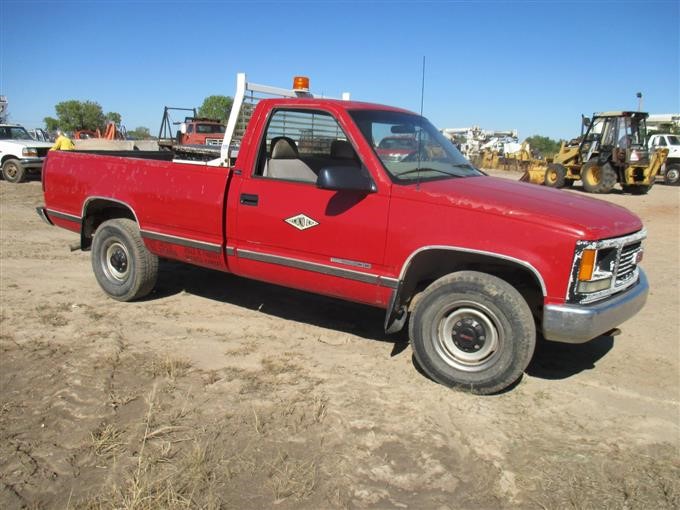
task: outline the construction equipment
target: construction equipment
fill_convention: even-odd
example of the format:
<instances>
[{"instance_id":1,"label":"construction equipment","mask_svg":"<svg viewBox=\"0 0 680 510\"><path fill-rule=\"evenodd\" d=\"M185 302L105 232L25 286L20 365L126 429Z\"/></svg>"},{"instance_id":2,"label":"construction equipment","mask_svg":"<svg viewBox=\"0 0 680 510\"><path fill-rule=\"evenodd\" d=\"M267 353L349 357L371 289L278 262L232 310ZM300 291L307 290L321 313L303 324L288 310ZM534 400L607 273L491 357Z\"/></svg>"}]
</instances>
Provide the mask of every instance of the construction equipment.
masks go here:
<instances>
[{"instance_id":1,"label":"construction equipment","mask_svg":"<svg viewBox=\"0 0 680 510\"><path fill-rule=\"evenodd\" d=\"M113 121L108 122L105 130L103 134L101 133L100 129L92 130L78 130L74 132L73 138L77 140L95 139L116 140L125 140L127 137L126 127L122 126L118 126Z\"/></svg>"},{"instance_id":2,"label":"construction equipment","mask_svg":"<svg viewBox=\"0 0 680 510\"><path fill-rule=\"evenodd\" d=\"M9 103L5 95L0 95L0 123L3 123L7 122L8 118L8 105Z\"/></svg>"},{"instance_id":3,"label":"construction equipment","mask_svg":"<svg viewBox=\"0 0 680 510\"><path fill-rule=\"evenodd\" d=\"M559 152L552 158L548 160L545 168L537 167L526 172L520 180L557 188L570 187L576 180L581 180L586 191L592 193L609 193L619 182L624 192L635 194L646 194L653 185L656 177L668 154L668 150L659 150L651 154L646 147L646 120L649 113L632 111L594 113L592 120L582 117L581 137L562 144Z\"/></svg>"},{"instance_id":4,"label":"construction equipment","mask_svg":"<svg viewBox=\"0 0 680 510\"><path fill-rule=\"evenodd\" d=\"M171 107L165 106L158 138L159 145L164 148L170 149L176 145L202 145L221 146L223 137L226 129L220 120L198 116L196 108L191 108ZM171 120L170 111L184 111L193 113L193 116L186 116L183 122L175 122ZM176 133L173 133L173 124L178 126Z\"/></svg>"},{"instance_id":5,"label":"construction equipment","mask_svg":"<svg viewBox=\"0 0 680 510\"><path fill-rule=\"evenodd\" d=\"M478 126L472 126L461 128L444 128L439 131L453 143L454 143L465 157L471 160L475 158L480 157L483 151L490 152L515 152L518 139L518 135L517 130L507 130L503 131L482 129ZM513 148L508 147L511 144Z\"/></svg>"}]
</instances>

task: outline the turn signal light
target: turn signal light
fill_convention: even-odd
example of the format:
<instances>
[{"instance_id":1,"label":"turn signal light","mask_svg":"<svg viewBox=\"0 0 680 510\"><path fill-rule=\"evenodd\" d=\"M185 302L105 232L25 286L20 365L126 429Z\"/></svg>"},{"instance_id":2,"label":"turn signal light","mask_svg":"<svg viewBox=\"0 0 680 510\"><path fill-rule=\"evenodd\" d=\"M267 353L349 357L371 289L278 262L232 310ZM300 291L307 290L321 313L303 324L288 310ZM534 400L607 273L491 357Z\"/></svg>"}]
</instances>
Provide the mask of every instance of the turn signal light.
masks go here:
<instances>
[{"instance_id":1,"label":"turn signal light","mask_svg":"<svg viewBox=\"0 0 680 510\"><path fill-rule=\"evenodd\" d=\"M584 281L591 280L593 274L596 254L596 250L584 250L582 255L578 278L580 281Z\"/></svg>"},{"instance_id":2,"label":"turn signal light","mask_svg":"<svg viewBox=\"0 0 680 510\"><path fill-rule=\"evenodd\" d=\"M293 80L293 90L299 91L303 91L308 92L309 90L309 78L304 76L295 76Z\"/></svg>"}]
</instances>

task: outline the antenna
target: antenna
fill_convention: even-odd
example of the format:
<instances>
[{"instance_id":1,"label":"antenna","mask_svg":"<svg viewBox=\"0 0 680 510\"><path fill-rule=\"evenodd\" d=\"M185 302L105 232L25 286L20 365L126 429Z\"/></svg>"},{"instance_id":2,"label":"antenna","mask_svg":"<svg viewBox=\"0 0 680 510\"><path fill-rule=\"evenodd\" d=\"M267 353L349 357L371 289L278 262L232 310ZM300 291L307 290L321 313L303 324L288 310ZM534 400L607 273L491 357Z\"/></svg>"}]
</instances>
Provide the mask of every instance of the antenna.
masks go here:
<instances>
[{"instance_id":1,"label":"antenna","mask_svg":"<svg viewBox=\"0 0 680 510\"><path fill-rule=\"evenodd\" d=\"M420 184L421 153L422 145L422 125L418 135L418 141L417 148L418 152L417 157L417 177L416 190L419 190ZM425 56L423 56L422 65L421 92L420 116L422 117L423 113L424 99L425 75Z\"/></svg>"},{"instance_id":2,"label":"antenna","mask_svg":"<svg viewBox=\"0 0 680 510\"><path fill-rule=\"evenodd\" d=\"M422 65L422 69L421 90L421 98L420 113L421 117L423 114L424 98L425 76L425 56L423 56Z\"/></svg>"}]
</instances>

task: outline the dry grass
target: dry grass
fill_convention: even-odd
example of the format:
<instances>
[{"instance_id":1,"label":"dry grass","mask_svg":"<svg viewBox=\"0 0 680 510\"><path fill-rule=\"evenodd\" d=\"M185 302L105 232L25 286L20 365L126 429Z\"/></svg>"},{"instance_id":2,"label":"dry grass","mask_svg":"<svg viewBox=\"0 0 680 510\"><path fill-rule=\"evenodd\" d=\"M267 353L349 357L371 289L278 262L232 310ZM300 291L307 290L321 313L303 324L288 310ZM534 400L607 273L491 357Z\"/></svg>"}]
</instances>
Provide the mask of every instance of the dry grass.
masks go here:
<instances>
[{"instance_id":1,"label":"dry grass","mask_svg":"<svg viewBox=\"0 0 680 510\"><path fill-rule=\"evenodd\" d=\"M286 453L280 453L278 457L270 466L270 480L269 485L272 491L276 503L291 497L298 501L308 498L313 492L317 484L318 470L316 463L312 461L299 460L291 459Z\"/></svg>"},{"instance_id":2,"label":"dry grass","mask_svg":"<svg viewBox=\"0 0 680 510\"><path fill-rule=\"evenodd\" d=\"M548 456L544 462L534 468L532 483L525 484L524 489L529 496L529 501L541 508L560 508L582 510L606 508L657 509L680 509L680 463L671 459L666 455L628 454L622 455L617 451L606 454L568 454Z\"/></svg>"},{"instance_id":3,"label":"dry grass","mask_svg":"<svg viewBox=\"0 0 680 510\"><path fill-rule=\"evenodd\" d=\"M244 357L249 355L257 351L257 345L253 342L248 342L250 343L241 344L225 351L224 350L225 355L232 357Z\"/></svg>"},{"instance_id":4,"label":"dry grass","mask_svg":"<svg viewBox=\"0 0 680 510\"><path fill-rule=\"evenodd\" d=\"M219 373L215 370L210 370L205 374L203 376L203 381L205 386L210 386L214 384L220 380L220 378Z\"/></svg>"},{"instance_id":5,"label":"dry grass","mask_svg":"<svg viewBox=\"0 0 680 510\"><path fill-rule=\"evenodd\" d=\"M121 451L126 444L124 440L123 442L124 431L118 429L114 424L101 425L103 426L90 433L91 439L91 445L94 452L97 456L103 457L107 457L115 455Z\"/></svg>"},{"instance_id":6,"label":"dry grass","mask_svg":"<svg viewBox=\"0 0 680 510\"><path fill-rule=\"evenodd\" d=\"M172 379L176 379L185 376L192 365L189 359L173 357L166 355L165 357L154 359L148 363L146 370L148 374L155 378L164 377Z\"/></svg>"}]
</instances>

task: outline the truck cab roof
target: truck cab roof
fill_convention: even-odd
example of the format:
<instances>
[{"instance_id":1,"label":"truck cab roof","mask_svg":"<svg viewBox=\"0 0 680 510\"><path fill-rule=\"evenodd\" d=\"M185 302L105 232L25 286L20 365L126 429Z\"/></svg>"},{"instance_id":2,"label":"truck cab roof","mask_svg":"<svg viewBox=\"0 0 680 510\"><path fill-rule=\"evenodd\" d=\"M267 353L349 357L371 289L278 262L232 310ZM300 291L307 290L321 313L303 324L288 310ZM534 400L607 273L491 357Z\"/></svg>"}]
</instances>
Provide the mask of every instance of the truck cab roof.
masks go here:
<instances>
[{"instance_id":1,"label":"truck cab roof","mask_svg":"<svg viewBox=\"0 0 680 510\"><path fill-rule=\"evenodd\" d=\"M286 98L264 99L259 103L270 105L273 103L285 106L293 106L298 105L308 107L331 105L346 110L375 110L390 111L411 114L415 114L414 112L404 109L381 104L358 101L352 101L336 99L314 98L303 97L301 98Z\"/></svg>"},{"instance_id":2,"label":"truck cab roof","mask_svg":"<svg viewBox=\"0 0 680 510\"><path fill-rule=\"evenodd\" d=\"M634 111L609 111L607 112L597 112L593 114L593 117L642 117L646 118L650 115L646 112Z\"/></svg>"}]
</instances>

